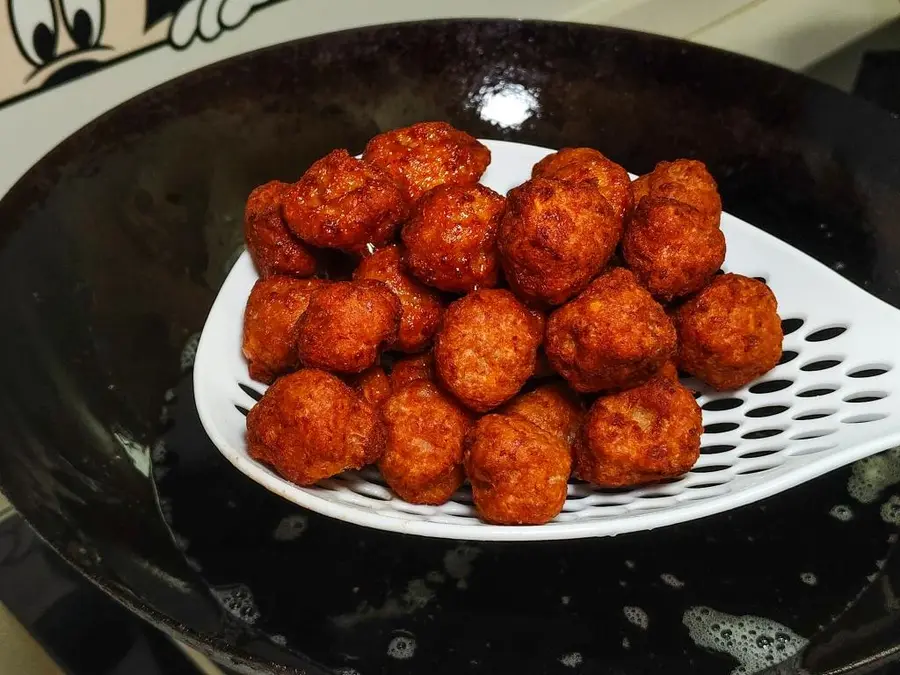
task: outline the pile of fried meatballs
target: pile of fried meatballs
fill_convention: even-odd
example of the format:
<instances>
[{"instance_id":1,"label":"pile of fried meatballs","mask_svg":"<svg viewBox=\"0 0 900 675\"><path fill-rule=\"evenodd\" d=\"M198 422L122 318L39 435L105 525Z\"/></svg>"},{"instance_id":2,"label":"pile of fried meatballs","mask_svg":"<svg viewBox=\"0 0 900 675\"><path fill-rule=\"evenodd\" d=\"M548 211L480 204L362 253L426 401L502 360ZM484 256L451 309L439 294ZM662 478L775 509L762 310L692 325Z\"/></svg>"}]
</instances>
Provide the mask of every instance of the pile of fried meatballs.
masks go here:
<instances>
[{"instance_id":1,"label":"pile of fried meatballs","mask_svg":"<svg viewBox=\"0 0 900 675\"><path fill-rule=\"evenodd\" d=\"M359 159L338 148L317 161L293 184L273 181L252 190L245 209L245 241L259 274L244 313L243 349L252 379L271 385L246 417L249 454L295 484L306 486L348 470L376 464L389 488L407 503L438 505L448 501L468 478L478 516L491 524L544 524L558 515L565 503L570 478L610 489L669 480L689 471L699 458L702 418L694 394L679 382L679 370L720 391L742 387L773 368L781 358L783 336L774 293L760 280L721 271L726 249L717 184L700 160L664 161L632 183L626 170L593 148L565 148L537 162L528 181L501 195L478 182L491 160L490 150L472 136L444 122L422 122L372 137ZM324 256L351 262L345 275L316 276Z\"/></svg>"}]
</instances>

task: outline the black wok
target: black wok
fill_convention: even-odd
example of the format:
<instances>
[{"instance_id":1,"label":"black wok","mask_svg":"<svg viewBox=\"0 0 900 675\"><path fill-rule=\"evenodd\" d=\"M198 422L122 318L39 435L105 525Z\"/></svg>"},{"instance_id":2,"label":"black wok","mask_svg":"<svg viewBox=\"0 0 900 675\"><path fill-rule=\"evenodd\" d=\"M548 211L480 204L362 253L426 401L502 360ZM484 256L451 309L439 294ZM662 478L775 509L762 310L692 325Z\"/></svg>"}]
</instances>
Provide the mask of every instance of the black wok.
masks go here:
<instances>
[{"instance_id":1,"label":"black wok","mask_svg":"<svg viewBox=\"0 0 900 675\"><path fill-rule=\"evenodd\" d=\"M806 638L809 644L778 667L784 672L886 672L900 642L894 527L879 516L890 490L872 504L855 503L847 493L848 467L752 507L676 527L609 540L476 546L373 532L302 512L235 472L207 440L196 417L190 383L191 344L240 244L243 201L251 188L274 177L293 181L313 160L336 146L356 152L377 131L425 119L446 119L476 135L552 146L593 145L634 172L644 172L661 158L696 157L706 161L720 185L726 209L803 249L886 301L900 305L900 123L869 105L797 75L746 58L669 39L619 30L562 24L501 21L441 21L362 29L311 38L247 55L190 74L129 101L73 135L37 164L0 203L0 311L3 339L0 403L0 487L29 522L64 558L133 611L219 660L247 672L321 672L348 667L362 673L728 673L738 666L728 648L703 649L682 621L686 611L705 606L729 616L762 616L792 631L753 648L763 663L776 663ZM490 93L523 91L537 100L520 125L498 124L479 105ZM855 516L848 522L832 516L834 506L849 506ZM627 620L639 607L648 622Z\"/></svg>"}]
</instances>

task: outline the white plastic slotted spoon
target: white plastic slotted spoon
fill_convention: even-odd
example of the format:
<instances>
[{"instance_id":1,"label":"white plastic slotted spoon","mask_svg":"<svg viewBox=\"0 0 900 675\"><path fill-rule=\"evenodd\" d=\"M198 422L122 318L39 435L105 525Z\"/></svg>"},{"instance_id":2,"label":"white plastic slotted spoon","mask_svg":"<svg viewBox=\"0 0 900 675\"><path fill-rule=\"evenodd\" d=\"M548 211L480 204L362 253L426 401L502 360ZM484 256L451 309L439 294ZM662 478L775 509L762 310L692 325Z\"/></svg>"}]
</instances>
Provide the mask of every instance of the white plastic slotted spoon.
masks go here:
<instances>
[{"instance_id":1,"label":"white plastic slotted spoon","mask_svg":"<svg viewBox=\"0 0 900 675\"><path fill-rule=\"evenodd\" d=\"M700 458L693 470L674 482L622 491L605 490L581 483L570 484L566 504L556 520L541 526L500 526L483 523L475 513L467 486L442 506L412 506L392 494L374 468L342 474L311 487L298 487L249 457L245 440L245 412L267 388L251 379L241 352L243 310L257 274L246 251L239 257L217 296L202 332L194 366L194 390L199 416L211 440L240 471L273 492L310 510L368 527L423 536L473 540L552 540L613 535L670 525L733 509L781 492L841 466L900 444L900 411L896 410L900 387L900 311L874 297L800 251L725 212L720 225L727 239L726 270L764 279L776 293L785 328L784 355L779 366L759 380L735 392L714 392L695 382L687 382L699 395L705 427ZM492 161L481 182L502 194L529 178L532 165L553 150L509 142L483 140L492 152Z\"/></svg>"}]
</instances>

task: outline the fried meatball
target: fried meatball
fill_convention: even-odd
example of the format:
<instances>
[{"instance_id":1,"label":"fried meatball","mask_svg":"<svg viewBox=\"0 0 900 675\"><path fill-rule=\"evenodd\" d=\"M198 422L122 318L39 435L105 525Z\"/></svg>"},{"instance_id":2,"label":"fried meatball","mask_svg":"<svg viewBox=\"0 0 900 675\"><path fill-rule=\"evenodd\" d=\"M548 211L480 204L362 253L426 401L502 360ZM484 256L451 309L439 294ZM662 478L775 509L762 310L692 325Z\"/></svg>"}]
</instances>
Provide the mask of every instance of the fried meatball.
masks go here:
<instances>
[{"instance_id":1,"label":"fried meatball","mask_svg":"<svg viewBox=\"0 0 900 675\"><path fill-rule=\"evenodd\" d=\"M352 375L347 378L348 382L362 399L375 409L379 409L384 402L389 398L392 392L391 381L381 366L375 365L356 375Z\"/></svg>"},{"instance_id":2,"label":"fried meatball","mask_svg":"<svg viewBox=\"0 0 900 675\"><path fill-rule=\"evenodd\" d=\"M498 246L502 266L510 286L519 297L537 306L560 305L583 290L592 278L600 272L611 258L622 233L622 226L604 197L589 185L564 183L536 177L508 192L507 209L499 227Z\"/></svg>"},{"instance_id":3,"label":"fried meatball","mask_svg":"<svg viewBox=\"0 0 900 675\"><path fill-rule=\"evenodd\" d=\"M544 177L548 177L557 171L573 163L582 163L586 161L592 161L606 158L601 152L595 149L587 147L565 147L556 152L547 155L532 166L531 178Z\"/></svg>"},{"instance_id":4,"label":"fried meatball","mask_svg":"<svg viewBox=\"0 0 900 675\"><path fill-rule=\"evenodd\" d=\"M572 465L572 457L569 448L558 436L544 431L521 416L490 414L481 418L466 437L465 470L471 484L474 504L481 517L489 523L516 525L536 525L548 522L560 513L567 497L567 485Z\"/></svg>"},{"instance_id":5,"label":"fried meatball","mask_svg":"<svg viewBox=\"0 0 900 675\"><path fill-rule=\"evenodd\" d=\"M679 338L678 364L681 369L718 390L727 390L740 388L774 368L780 360L782 353L783 334L775 296L767 285L757 280L736 274L724 274L715 277L710 284L679 307L673 315Z\"/></svg>"},{"instance_id":6,"label":"fried meatball","mask_svg":"<svg viewBox=\"0 0 900 675\"><path fill-rule=\"evenodd\" d=\"M247 415L248 452L251 457L272 466L281 476L298 485L308 485L350 469L357 469L376 461L385 449L385 433L382 423L374 409L358 397L349 386L333 375L320 370L304 369L278 379Z\"/></svg>"},{"instance_id":7,"label":"fried meatball","mask_svg":"<svg viewBox=\"0 0 900 675\"><path fill-rule=\"evenodd\" d=\"M401 306L398 297L382 282L371 280L334 282L312 294L308 308L297 324L297 351L304 366L346 373L358 373L373 365L383 349L390 347L396 340L400 324Z\"/></svg>"},{"instance_id":8,"label":"fried meatball","mask_svg":"<svg viewBox=\"0 0 900 675\"><path fill-rule=\"evenodd\" d=\"M463 460L463 442L472 422L471 415L433 383L419 379L388 398L381 411L387 434L386 450L379 461L379 468L389 487L402 499L410 503L439 505L447 502L464 481Z\"/></svg>"},{"instance_id":9,"label":"fried meatball","mask_svg":"<svg viewBox=\"0 0 900 675\"><path fill-rule=\"evenodd\" d=\"M496 246L497 229L505 208L505 199L485 186L475 184L466 186L442 185L429 192L421 199L411 219L402 229L402 239L407 249L406 262L411 273L426 284L448 292L466 292L476 289L496 286L498 278L498 264Z\"/></svg>"},{"instance_id":10,"label":"fried meatball","mask_svg":"<svg viewBox=\"0 0 900 675\"><path fill-rule=\"evenodd\" d=\"M727 242L720 228L709 224L698 210L683 202L655 197L642 199L627 227L623 240L622 251L626 263L646 288L657 298L664 302L693 293L706 285L724 262Z\"/></svg>"},{"instance_id":11,"label":"fried meatball","mask_svg":"<svg viewBox=\"0 0 900 675\"><path fill-rule=\"evenodd\" d=\"M623 268L615 268L597 279L576 299L553 312L547 322L545 350L552 365L577 392L590 392L621 389L638 385L651 377L674 354L676 347L676 333L672 322L663 309L637 281L631 272Z\"/></svg>"},{"instance_id":12,"label":"fried meatball","mask_svg":"<svg viewBox=\"0 0 900 675\"><path fill-rule=\"evenodd\" d=\"M252 289L245 309L242 342L242 352L248 363L249 375L257 381L269 384L279 375L299 366L296 350L298 320L306 310L312 293L330 283L320 279L300 279L284 276L272 276L257 280Z\"/></svg>"},{"instance_id":13,"label":"fried meatball","mask_svg":"<svg viewBox=\"0 0 900 675\"><path fill-rule=\"evenodd\" d=\"M630 177L625 169L608 158L598 151L590 148L565 148L541 160L533 168L531 177L540 177L572 183L585 183L594 187L604 196L618 219L622 220L632 209L633 200Z\"/></svg>"},{"instance_id":14,"label":"fried meatball","mask_svg":"<svg viewBox=\"0 0 900 675\"><path fill-rule=\"evenodd\" d=\"M441 300L437 293L421 284L406 273L400 247L393 245L379 250L362 260L353 275L353 279L371 279L384 282L397 296L401 305L401 320L398 338L392 349L412 353L419 352L428 347L439 324L441 315L443 310Z\"/></svg>"},{"instance_id":15,"label":"fried meatball","mask_svg":"<svg viewBox=\"0 0 900 675\"><path fill-rule=\"evenodd\" d=\"M434 381L433 357L431 352L400 358L394 362L390 376L393 391L398 391L410 383L421 380Z\"/></svg>"},{"instance_id":16,"label":"fried meatball","mask_svg":"<svg viewBox=\"0 0 900 675\"><path fill-rule=\"evenodd\" d=\"M722 205L716 182L703 163L696 160L681 159L670 162L666 161L659 162L648 176L649 188L648 196L676 200L687 204L698 210L709 225L718 227L721 219Z\"/></svg>"},{"instance_id":17,"label":"fried meatball","mask_svg":"<svg viewBox=\"0 0 900 675\"><path fill-rule=\"evenodd\" d=\"M501 404L513 397L535 370L537 350L541 343L543 328L543 319L539 314L528 309L509 291L500 289L486 289L474 292L452 303L446 311L435 340L434 353L435 371L441 383L464 404L475 411L484 412Z\"/></svg>"},{"instance_id":18,"label":"fried meatball","mask_svg":"<svg viewBox=\"0 0 900 675\"><path fill-rule=\"evenodd\" d=\"M502 414L519 416L527 420L544 431L560 438L571 448L584 415L584 408L580 399L568 387L561 383L554 383L539 386L531 391L516 397L501 410Z\"/></svg>"},{"instance_id":19,"label":"fried meatball","mask_svg":"<svg viewBox=\"0 0 900 675\"><path fill-rule=\"evenodd\" d=\"M388 174L402 190L410 203L414 203L435 186L446 184L465 185L476 184L492 160L489 149L472 136L444 122L421 122L410 126L385 132L374 137L368 142L363 155L364 160L378 167Z\"/></svg>"},{"instance_id":20,"label":"fried meatball","mask_svg":"<svg viewBox=\"0 0 900 675\"><path fill-rule=\"evenodd\" d=\"M285 223L282 216L282 199L290 184L277 181L271 181L254 189L250 194L245 208L244 219L244 235L247 249L260 276L286 275L305 277L313 275L316 269L316 260L303 244L295 238Z\"/></svg>"},{"instance_id":21,"label":"fried meatball","mask_svg":"<svg viewBox=\"0 0 900 675\"><path fill-rule=\"evenodd\" d=\"M699 457L700 439L703 429L701 411L691 392L663 373L638 387L597 399L586 416L575 449L575 475L581 479L603 487L623 487L644 484L680 475L690 470Z\"/></svg>"},{"instance_id":22,"label":"fried meatball","mask_svg":"<svg viewBox=\"0 0 900 675\"><path fill-rule=\"evenodd\" d=\"M403 195L391 179L378 169L350 156L346 150L337 149L315 162L298 181L289 188L283 197L282 213L289 228L303 241L316 247L333 248L353 253L362 252L368 243L376 247L386 243L393 237L398 225L409 216L409 208Z\"/></svg>"}]
</instances>

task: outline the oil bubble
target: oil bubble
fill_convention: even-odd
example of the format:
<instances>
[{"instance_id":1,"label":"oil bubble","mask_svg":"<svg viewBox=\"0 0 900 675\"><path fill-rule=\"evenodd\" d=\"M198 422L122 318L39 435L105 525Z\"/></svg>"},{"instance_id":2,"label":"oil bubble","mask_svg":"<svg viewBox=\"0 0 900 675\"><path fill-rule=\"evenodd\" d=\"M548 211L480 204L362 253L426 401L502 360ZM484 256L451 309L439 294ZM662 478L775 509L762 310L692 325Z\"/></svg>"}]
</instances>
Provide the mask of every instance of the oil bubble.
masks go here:
<instances>
[{"instance_id":1,"label":"oil bubble","mask_svg":"<svg viewBox=\"0 0 900 675\"><path fill-rule=\"evenodd\" d=\"M573 652L564 655L559 658L560 663L567 667L571 668L575 668L582 664L583 659L581 654L577 652Z\"/></svg>"},{"instance_id":2,"label":"oil bubble","mask_svg":"<svg viewBox=\"0 0 900 675\"><path fill-rule=\"evenodd\" d=\"M413 657L416 649L416 644L415 640L412 636L404 635L393 637L388 646L387 651L388 656L400 660L406 660Z\"/></svg>"},{"instance_id":3,"label":"oil bubble","mask_svg":"<svg viewBox=\"0 0 900 675\"><path fill-rule=\"evenodd\" d=\"M623 612L627 620L634 625L642 629L647 630L649 623L649 618L646 612L639 607L629 606L623 607Z\"/></svg>"},{"instance_id":4,"label":"oil bubble","mask_svg":"<svg viewBox=\"0 0 900 675\"><path fill-rule=\"evenodd\" d=\"M848 492L853 498L862 503L874 503L884 489L900 482L900 446L874 456L865 458L855 463L852 468L852 474L848 480L847 488Z\"/></svg>"}]
</instances>

